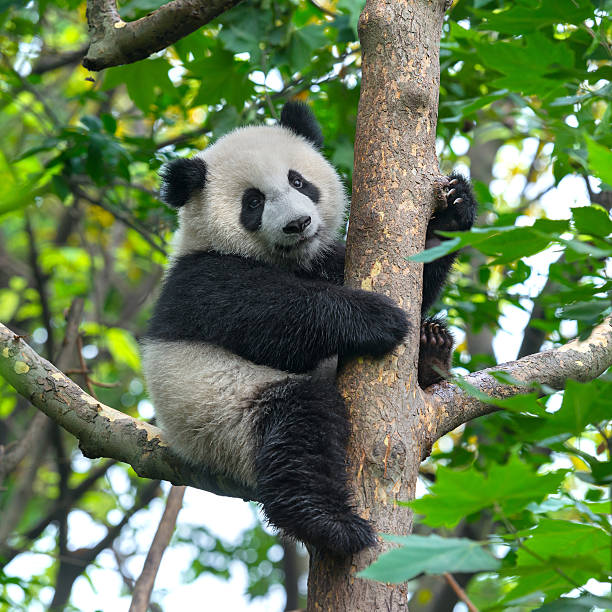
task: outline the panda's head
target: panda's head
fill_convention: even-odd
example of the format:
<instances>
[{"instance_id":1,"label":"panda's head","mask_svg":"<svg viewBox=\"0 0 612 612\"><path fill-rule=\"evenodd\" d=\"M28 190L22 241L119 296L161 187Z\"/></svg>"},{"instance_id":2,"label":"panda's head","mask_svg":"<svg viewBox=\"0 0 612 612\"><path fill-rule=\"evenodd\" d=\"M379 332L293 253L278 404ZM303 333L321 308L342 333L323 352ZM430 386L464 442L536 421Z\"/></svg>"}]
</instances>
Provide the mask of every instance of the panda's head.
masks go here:
<instances>
[{"instance_id":1,"label":"panda's head","mask_svg":"<svg viewBox=\"0 0 612 612\"><path fill-rule=\"evenodd\" d=\"M346 198L342 184L335 170L319 152L322 142L321 128L307 105L291 102L284 106L279 125L243 127L227 134L211 146L189 159L177 159L165 165L160 173L162 177L161 197L168 204L179 209L179 229L175 238L175 256L201 250L212 250L226 254L235 254L280 264L306 266L333 242L344 217Z\"/></svg>"}]
</instances>

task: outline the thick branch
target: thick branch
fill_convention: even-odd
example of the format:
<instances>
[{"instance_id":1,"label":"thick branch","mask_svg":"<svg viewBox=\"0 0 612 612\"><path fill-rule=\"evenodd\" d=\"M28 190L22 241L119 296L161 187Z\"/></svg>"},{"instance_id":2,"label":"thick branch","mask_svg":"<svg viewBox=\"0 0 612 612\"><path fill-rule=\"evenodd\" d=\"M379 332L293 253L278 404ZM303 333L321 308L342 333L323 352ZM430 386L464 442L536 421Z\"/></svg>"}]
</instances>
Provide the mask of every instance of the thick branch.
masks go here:
<instances>
[{"instance_id":1,"label":"thick branch","mask_svg":"<svg viewBox=\"0 0 612 612\"><path fill-rule=\"evenodd\" d=\"M226 478L207 473L196 466L187 465L167 445L160 430L154 426L131 417L99 402L88 394L3 325L0 323L0 373L17 391L48 416L79 439L81 451L89 458L108 457L130 464L140 477L166 480L176 485L194 486L217 494L251 499L254 493Z\"/></svg>"},{"instance_id":2,"label":"thick branch","mask_svg":"<svg viewBox=\"0 0 612 612\"><path fill-rule=\"evenodd\" d=\"M563 389L568 379L584 382L595 378L612 366L612 316L593 329L589 338L584 341L574 340L561 347L527 356L516 361L506 363L465 376L465 381L489 397L500 399L511 397L531 390L530 383L538 383L557 389ZM496 407L468 393L451 382L443 382L430 387L427 394L431 400L428 404L429 415L425 415L426 422L437 423L437 429L431 433L433 442L446 433L470 420L495 411ZM518 385L504 384L494 378L490 372L504 371L522 384Z\"/></svg>"},{"instance_id":3,"label":"thick branch","mask_svg":"<svg viewBox=\"0 0 612 612\"><path fill-rule=\"evenodd\" d=\"M91 43L83 62L85 68L96 71L113 66L132 63L143 59L154 53L163 49L196 30L240 2L240 0L172 0L147 16L132 22L127 23L122 20L118 12L115 0L88 0L87 14Z\"/></svg>"},{"instance_id":4,"label":"thick branch","mask_svg":"<svg viewBox=\"0 0 612 612\"><path fill-rule=\"evenodd\" d=\"M338 383L350 413L352 433L348 451L349 477L355 486L355 507L381 532L405 534L412 530L412 512L394 501L413 498L421 455L418 424L426 400L417 385L416 370L422 286L422 265L406 262L406 257L423 249L427 222L434 205L435 184L440 176L435 151L439 82L439 46L445 3L441 0L368 0L358 23L362 53L362 78L355 143L355 159L345 275L347 285L388 295L404 309L413 326L405 343L380 361L361 359L346 366ZM326 559L318 555L311 556L308 595L308 612L391 610L401 612L408 610L407 585L374 584L355 577L353 573L371 563L384 544L344 560Z\"/></svg>"}]
</instances>

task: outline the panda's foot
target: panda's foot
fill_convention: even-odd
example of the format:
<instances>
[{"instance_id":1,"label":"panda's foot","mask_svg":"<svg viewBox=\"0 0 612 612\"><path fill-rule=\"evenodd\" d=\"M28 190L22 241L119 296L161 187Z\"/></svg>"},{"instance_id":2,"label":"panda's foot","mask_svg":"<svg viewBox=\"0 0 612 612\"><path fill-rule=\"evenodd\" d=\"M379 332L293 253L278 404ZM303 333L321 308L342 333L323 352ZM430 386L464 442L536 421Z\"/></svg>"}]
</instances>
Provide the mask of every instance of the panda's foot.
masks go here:
<instances>
[{"instance_id":1,"label":"panda's foot","mask_svg":"<svg viewBox=\"0 0 612 612\"><path fill-rule=\"evenodd\" d=\"M421 331L419 353L418 376L419 386L423 389L450 376L450 371L454 339L443 320L436 318L431 318L423 321L421 325Z\"/></svg>"},{"instance_id":2,"label":"panda's foot","mask_svg":"<svg viewBox=\"0 0 612 612\"><path fill-rule=\"evenodd\" d=\"M466 178L459 174L453 173L436 184L436 197L438 205L430 221L428 230L457 231L469 230L475 221L477 209L477 203L470 184Z\"/></svg>"},{"instance_id":3,"label":"panda's foot","mask_svg":"<svg viewBox=\"0 0 612 612\"><path fill-rule=\"evenodd\" d=\"M258 401L260 445L256 455L257 498L262 504L269 521L288 536L302 541L332 555L349 556L377 542L371 525L355 513L347 480L346 467L346 448L349 432L349 423L344 403L334 384L324 380L304 379L280 383L265 391Z\"/></svg>"}]
</instances>

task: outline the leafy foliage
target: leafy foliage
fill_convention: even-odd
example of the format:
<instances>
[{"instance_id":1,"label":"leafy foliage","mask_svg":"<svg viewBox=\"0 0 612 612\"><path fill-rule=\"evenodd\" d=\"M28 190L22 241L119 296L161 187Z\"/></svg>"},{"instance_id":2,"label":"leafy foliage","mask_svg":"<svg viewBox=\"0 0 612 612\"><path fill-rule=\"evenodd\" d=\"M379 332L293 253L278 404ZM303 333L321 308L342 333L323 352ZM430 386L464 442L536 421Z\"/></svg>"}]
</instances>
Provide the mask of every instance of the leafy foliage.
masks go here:
<instances>
[{"instance_id":1,"label":"leafy foliage","mask_svg":"<svg viewBox=\"0 0 612 612\"><path fill-rule=\"evenodd\" d=\"M84 0L0 1L0 270L0 318L48 357L56 357L66 326L64 314L76 295L86 298L80 351L73 351L71 370L79 383L92 385L100 400L144 419L151 416L137 351L168 249L175 216L156 199L157 171L164 161L191 153L240 124L277 119L283 101L295 97L309 101L324 127L326 156L339 168L350 190L360 73L357 22L363 1L325 2L326 11L306 0L248 0L154 58L92 75L62 54L83 48L87 41ZM463 334L454 357L458 375L497 363L493 348L514 340L499 330L510 323L519 338L517 318L527 321L521 355L585 335L610 312L611 198L612 176L610 1L600 0L460 0L450 12L443 31L438 142L442 171L469 171L482 207L478 227L412 259L421 262L463 247L455 277L438 305ZM609 577L611 455L610 373L588 384L570 381L564 394L529 395L502 403L504 411L468 424L439 442L421 471L430 493L411 504L421 518L421 529L435 528L440 534L412 536L369 570L376 579L411 579L420 572L473 571L467 592L480 610L587 610L611 607L604 595ZM49 603L51 588L67 577L65 560L82 553L74 542L80 520L88 520L88 547L131 511L140 517L139 494L145 486L129 468L84 460L72 439L57 431L6 478L0 504L4 525L14 513L13 535L0 543L0 555L27 563L34 550L46 560L24 577L9 563L0 574L0 606L33 610ZM189 547L192 563L185 580L207 573L227 577L230 559L238 559L249 575L249 596L263 596L282 579L272 537L258 527L232 547L198 525L180 530L179 545ZM0 443L10 451L23 436L35 414L10 388L0 385ZM136 556L144 552L129 523L113 546L113 569L101 570L96 555L83 570L93 585L98 572L120 570L129 584L131 576L123 555ZM131 0L121 5L123 19L139 18L160 5L160 0ZM488 543L498 559L462 566L463 561L485 554L482 543ZM415 598L426 584L414 581Z\"/></svg>"},{"instance_id":2,"label":"leafy foliage","mask_svg":"<svg viewBox=\"0 0 612 612\"><path fill-rule=\"evenodd\" d=\"M406 581L422 573L433 574L448 572L474 572L486 570L496 570L499 566L499 562L490 554L484 551L479 544L465 538L442 538L436 535L426 537L415 535L401 537L397 536L388 536L384 539L403 545L382 555L370 566L358 574L361 577L397 583Z\"/></svg>"}]
</instances>

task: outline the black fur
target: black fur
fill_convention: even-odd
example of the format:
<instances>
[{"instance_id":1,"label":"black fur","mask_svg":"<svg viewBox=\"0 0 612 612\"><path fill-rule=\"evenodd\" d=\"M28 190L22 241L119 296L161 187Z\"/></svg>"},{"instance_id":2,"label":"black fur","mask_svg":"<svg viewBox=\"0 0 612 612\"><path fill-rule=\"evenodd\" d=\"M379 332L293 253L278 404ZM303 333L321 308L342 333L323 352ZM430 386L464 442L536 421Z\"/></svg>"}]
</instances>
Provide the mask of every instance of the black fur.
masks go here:
<instances>
[{"instance_id":1,"label":"black fur","mask_svg":"<svg viewBox=\"0 0 612 612\"><path fill-rule=\"evenodd\" d=\"M297 276L301 278L318 279L327 281L333 284L342 286L344 282L345 246L343 242L337 242L332 245L330 250L314 259L309 270L296 270Z\"/></svg>"},{"instance_id":2,"label":"black fur","mask_svg":"<svg viewBox=\"0 0 612 612\"><path fill-rule=\"evenodd\" d=\"M161 179L160 197L167 205L177 208L183 206L196 191L203 189L206 181L206 163L201 159L196 157L194 158L181 158L173 160L162 166L159 172Z\"/></svg>"},{"instance_id":3,"label":"black fur","mask_svg":"<svg viewBox=\"0 0 612 612\"><path fill-rule=\"evenodd\" d=\"M281 112L280 125L284 126L292 131L296 134L302 136L312 143L319 150L323 145L323 136L321 128L316 118L308 105L302 102L296 101L286 103Z\"/></svg>"},{"instance_id":4,"label":"black fur","mask_svg":"<svg viewBox=\"0 0 612 612\"><path fill-rule=\"evenodd\" d=\"M255 188L247 188L243 194L242 201L242 205L240 219L241 224L249 231L255 231L259 229L261 225L261 221L265 204L265 197L262 192Z\"/></svg>"},{"instance_id":5,"label":"black fur","mask_svg":"<svg viewBox=\"0 0 612 612\"><path fill-rule=\"evenodd\" d=\"M459 174L452 173L449 177L448 192L446 196L446 205L434 213L428 225L426 236L426 248L435 246L447 238L436 234L436 230L447 231L465 231L471 228L476 218L477 204L469 181ZM456 252L424 265L422 312L424 316L436 300L444 284L450 270L457 256Z\"/></svg>"},{"instance_id":6,"label":"black fur","mask_svg":"<svg viewBox=\"0 0 612 612\"><path fill-rule=\"evenodd\" d=\"M419 386L423 389L450 376L450 371L454 339L444 321L439 318L431 318L423 321L421 327L418 370L418 378Z\"/></svg>"},{"instance_id":7,"label":"black fur","mask_svg":"<svg viewBox=\"0 0 612 612\"><path fill-rule=\"evenodd\" d=\"M308 181L300 174L294 170L289 170L288 177L289 182L294 188L308 197L316 204L320 201L320 191L317 186L312 183ZM293 183L294 179L299 179L302 183L301 187L296 187Z\"/></svg>"},{"instance_id":8,"label":"black fur","mask_svg":"<svg viewBox=\"0 0 612 612\"><path fill-rule=\"evenodd\" d=\"M279 383L268 390L258 400L258 412L261 416L258 426L260 442L256 459L257 495L269 520L291 537L304 541L334 555L347 556L375 543L376 539L369 523L355 513L347 483L346 460L346 449L349 433L349 422L346 407L337 389L330 382L305 380Z\"/></svg>"},{"instance_id":9,"label":"black fur","mask_svg":"<svg viewBox=\"0 0 612 612\"><path fill-rule=\"evenodd\" d=\"M199 252L179 258L167 276L148 331L148 336L168 340L185 340L207 342L221 346L252 362L295 373L303 373L313 369L321 360L336 354L343 360L360 355L383 356L403 341L410 326L404 312L384 295L334 285L305 272L299 276L287 270L250 259L211 252Z\"/></svg>"}]
</instances>

